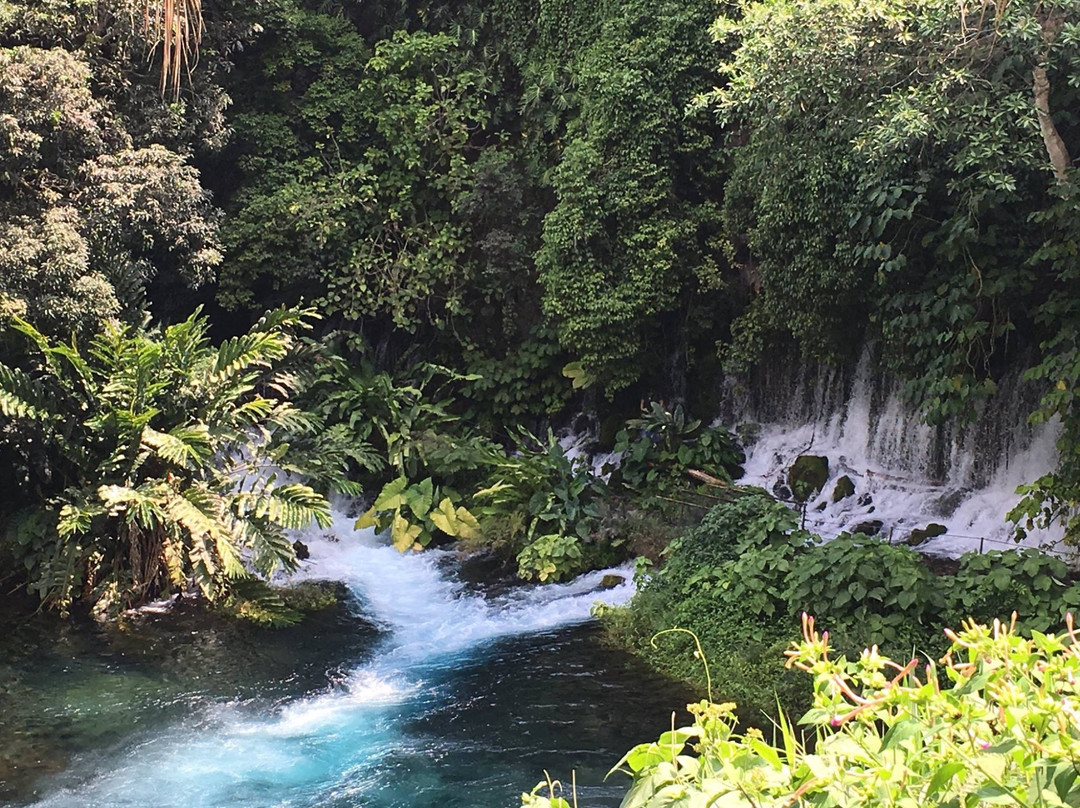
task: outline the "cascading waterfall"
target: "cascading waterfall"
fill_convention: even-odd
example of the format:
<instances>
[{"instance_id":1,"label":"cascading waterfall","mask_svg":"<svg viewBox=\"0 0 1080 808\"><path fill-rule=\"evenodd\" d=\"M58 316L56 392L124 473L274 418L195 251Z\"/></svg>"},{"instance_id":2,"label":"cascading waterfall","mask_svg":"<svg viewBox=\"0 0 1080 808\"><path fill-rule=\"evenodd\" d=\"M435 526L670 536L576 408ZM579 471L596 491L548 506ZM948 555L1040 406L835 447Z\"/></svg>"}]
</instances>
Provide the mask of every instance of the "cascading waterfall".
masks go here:
<instances>
[{"instance_id":1,"label":"cascading waterfall","mask_svg":"<svg viewBox=\"0 0 1080 808\"><path fill-rule=\"evenodd\" d=\"M1004 517L1017 501L1016 486L1031 482L1056 466L1058 424L1031 427L1025 418L1037 399L1035 391L1014 375L1001 381L997 395L982 407L972 425L927 426L917 408L904 400L899 380L874 371L873 347L866 347L854 368L811 368L804 365L769 368L745 388L730 388L721 422L733 426L743 439L747 453L743 482L783 494L788 469L799 454L821 455L829 459L829 481L806 506L806 527L826 537L879 521L881 532L896 541L906 540L913 530L932 523L945 526L947 532L920 545L928 554L955 556L972 549L1001 549L1012 546L1013 527ZM1060 530L1032 530L1024 544L1057 548L1061 538ZM854 483L854 495L832 502L836 482L845 475Z\"/></svg>"},{"instance_id":2,"label":"cascading waterfall","mask_svg":"<svg viewBox=\"0 0 1080 808\"><path fill-rule=\"evenodd\" d=\"M445 574L446 553L401 554L369 532L353 530L351 517L337 512L332 530L305 537L312 553L305 575L343 581L356 596L366 617L386 632L374 656L327 690L284 705L254 704L215 705L182 722L131 739L118 749L90 752L48 785L37 806L53 808L94 806L98 808L153 805L160 808L266 808L270 806L397 806L470 804L432 763L444 750L421 734L412 736L407 728L441 706L450 680L490 650L499 639L551 630L586 620L595 601L624 603L633 592L628 569L617 570L626 580L613 589L598 591L603 573L592 573L568 584L520 588L491 601L463 587ZM542 772L539 767L517 785L528 788ZM486 774L480 764L472 779L482 780Z\"/></svg>"}]
</instances>

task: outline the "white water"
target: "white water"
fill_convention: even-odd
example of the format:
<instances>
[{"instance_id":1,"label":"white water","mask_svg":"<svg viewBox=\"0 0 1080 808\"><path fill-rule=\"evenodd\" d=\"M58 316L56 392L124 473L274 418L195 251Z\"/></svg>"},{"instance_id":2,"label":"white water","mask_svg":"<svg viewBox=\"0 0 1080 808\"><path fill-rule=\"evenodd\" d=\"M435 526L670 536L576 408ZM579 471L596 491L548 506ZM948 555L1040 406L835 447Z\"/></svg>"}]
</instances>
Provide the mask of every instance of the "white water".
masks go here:
<instances>
[{"instance_id":1,"label":"white water","mask_svg":"<svg viewBox=\"0 0 1080 808\"><path fill-rule=\"evenodd\" d=\"M318 694L277 707L245 704L218 705L165 730L157 729L120 749L94 753L77 762L37 805L50 808L85 807L225 808L348 805L410 805L418 782L388 782L383 765L387 758L417 745L401 729L411 715L439 702L445 671L487 650L500 637L544 631L586 620L596 599L622 604L632 595L629 570L618 570L628 582L600 593L597 588L604 573L592 573L564 586L524 587L501 599L487 600L447 578L439 552L401 555L368 531L354 531L351 518L337 512L332 530L305 538L312 554L307 576L343 581L364 604L364 614L388 632L372 660L350 671L344 680Z\"/></svg>"},{"instance_id":2,"label":"white water","mask_svg":"<svg viewBox=\"0 0 1080 808\"><path fill-rule=\"evenodd\" d=\"M1016 379L1002 383L995 401L984 407L975 423L963 428L927 427L917 409L903 401L899 383L874 373L869 349L851 373L837 371L785 374L761 384L755 400L744 397L723 420L757 436L747 443L746 473L740 482L777 492L786 481L787 470L800 453L828 457L830 478L820 493L807 504L806 527L828 538L872 520L882 521L882 534L903 542L913 529L936 523L946 526L948 533L923 544L919 549L932 554L954 556L973 549L1002 549L1016 546L1006 514L1020 498L1015 488L1048 472L1056 465L1057 424L1030 428L1025 421L1032 394ZM1024 544L1054 548L1061 540L1060 530L1032 530ZM845 474L855 483L855 496L831 502L837 480Z\"/></svg>"}]
</instances>

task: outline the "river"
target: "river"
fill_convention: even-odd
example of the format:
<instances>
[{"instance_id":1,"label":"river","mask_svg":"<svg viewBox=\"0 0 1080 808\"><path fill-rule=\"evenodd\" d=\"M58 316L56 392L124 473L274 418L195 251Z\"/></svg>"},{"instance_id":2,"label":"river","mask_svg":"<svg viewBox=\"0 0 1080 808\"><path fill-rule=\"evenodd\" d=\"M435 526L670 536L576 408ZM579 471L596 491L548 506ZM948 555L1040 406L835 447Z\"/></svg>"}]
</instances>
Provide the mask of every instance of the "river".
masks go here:
<instances>
[{"instance_id":1,"label":"river","mask_svg":"<svg viewBox=\"0 0 1080 808\"><path fill-rule=\"evenodd\" d=\"M600 572L560 586L517 587L493 598L462 581L455 557L445 552L399 554L369 531L353 531L350 518L338 513L333 531L307 538L312 556L302 575L342 582L343 605L296 627L279 632L178 614L143 615L122 632L33 620L0 640L0 681L4 681L0 726L8 750L0 757L1 795L10 805L184 808L345 808L349 806L513 806L547 771L568 781L574 769L582 806L617 806L628 781L619 774L604 782L606 771L634 743L653 738L670 725L672 709L684 706L689 694L648 672L632 658L604 647L589 612L595 600L622 603L633 593L629 583L600 592Z\"/></svg>"}]
</instances>

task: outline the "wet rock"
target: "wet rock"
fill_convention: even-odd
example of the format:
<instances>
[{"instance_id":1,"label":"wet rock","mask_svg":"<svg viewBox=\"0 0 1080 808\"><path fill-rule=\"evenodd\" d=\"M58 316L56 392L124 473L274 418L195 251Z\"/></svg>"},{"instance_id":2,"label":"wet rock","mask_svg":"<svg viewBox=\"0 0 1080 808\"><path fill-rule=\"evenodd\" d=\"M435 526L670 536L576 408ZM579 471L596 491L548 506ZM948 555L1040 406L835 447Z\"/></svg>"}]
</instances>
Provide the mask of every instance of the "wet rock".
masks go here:
<instances>
[{"instance_id":1,"label":"wet rock","mask_svg":"<svg viewBox=\"0 0 1080 808\"><path fill-rule=\"evenodd\" d=\"M813 495L822 490L829 476L829 462L827 457L808 455L800 455L788 470L787 482L796 500L804 502L810 499Z\"/></svg>"},{"instance_id":2,"label":"wet rock","mask_svg":"<svg viewBox=\"0 0 1080 808\"><path fill-rule=\"evenodd\" d=\"M606 590L615 588L625 583L625 577L617 574L607 574L602 577L598 588Z\"/></svg>"},{"instance_id":3,"label":"wet rock","mask_svg":"<svg viewBox=\"0 0 1080 808\"><path fill-rule=\"evenodd\" d=\"M836 503L855 494L855 484L849 476L845 475L838 479L832 494L832 502Z\"/></svg>"},{"instance_id":4,"label":"wet rock","mask_svg":"<svg viewBox=\"0 0 1080 808\"><path fill-rule=\"evenodd\" d=\"M930 539L941 535L947 532L947 526L937 523L930 523L925 527L912 530L905 542L911 546L916 546Z\"/></svg>"},{"instance_id":5,"label":"wet rock","mask_svg":"<svg viewBox=\"0 0 1080 808\"><path fill-rule=\"evenodd\" d=\"M303 561L310 559L310 552L308 546L300 541L298 540L293 542L293 547L297 560Z\"/></svg>"},{"instance_id":6,"label":"wet rock","mask_svg":"<svg viewBox=\"0 0 1080 808\"><path fill-rule=\"evenodd\" d=\"M828 503L822 501L813 509L817 512L823 512L827 507Z\"/></svg>"},{"instance_id":7,"label":"wet rock","mask_svg":"<svg viewBox=\"0 0 1080 808\"><path fill-rule=\"evenodd\" d=\"M607 415L600 421L597 432L597 448L601 451L613 451L615 444L617 435L626 425L627 417L626 413L620 412L616 412Z\"/></svg>"},{"instance_id":8,"label":"wet rock","mask_svg":"<svg viewBox=\"0 0 1080 808\"><path fill-rule=\"evenodd\" d=\"M859 497L857 501L858 505L865 507L873 504L873 500L871 495L869 493L865 493Z\"/></svg>"},{"instance_id":9,"label":"wet rock","mask_svg":"<svg viewBox=\"0 0 1080 808\"><path fill-rule=\"evenodd\" d=\"M947 517L953 515L966 498L971 494L970 490L961 488L953 490L938 496L932 499L928 503L931 513Z\"/></svg>"},{"instance_id":10,"label":"wet rock","mask_svg":"<svg viewBox=\"0 0 1080 808\"><path fill-rule=\"evenodd\" d=\"M793 495L791 489L781 481L777 481L772 488L772 494L778 499L788 501L793 499Z\"/></svg>"},{"instance_id":11,"label":"wet rock","mask_svg":"<svg viewBox=\"0 0 1080 808\"><path fill-rule=\"evenodd\" d=\"M881 533L883 526L883 522L879 520L869 520L857 524L850 529L851 534L862 534L868 536L874 536Z\"/></svg>"}]
</instances>

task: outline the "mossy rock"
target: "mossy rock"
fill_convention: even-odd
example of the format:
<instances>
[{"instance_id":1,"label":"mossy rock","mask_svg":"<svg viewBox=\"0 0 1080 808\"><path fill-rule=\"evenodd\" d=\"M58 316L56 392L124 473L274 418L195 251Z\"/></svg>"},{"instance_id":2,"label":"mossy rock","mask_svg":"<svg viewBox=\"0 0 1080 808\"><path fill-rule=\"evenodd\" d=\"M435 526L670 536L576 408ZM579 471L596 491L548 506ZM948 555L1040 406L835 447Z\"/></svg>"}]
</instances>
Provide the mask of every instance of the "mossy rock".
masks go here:
<instances>
[{"instance_id":1,"label":"mossy rock","mask_svg":"<svg viewBox=\"0 0 1080 808\"><path fill-rule=\"evenodd\" d=\"M338 583L333 581L303 581L292 585L275 589L287 608L303 613L308 613L321 611L336 605L339 601Z\"/></svg>"},{"instance_id":2,"label":"mossy rock","mask_svg":"<svg viewBox=\"0 0 1080 808\"><path fill-rule=\"evenodd\" d=\"M605 416L600 420L596 444L599 450L604 451L613 451L618 433L625 427L627 419L625 413L612 413Z\"/></svg>"},{"instance_id":3,"label":"mossy rock","mask_svg":"<svg viewBox=\"0 0 1080 808\"><path fill-rule=\"evenodd\" d=\"M855 487L854 483L849 476L845 475L837 480L832 496L832 502L836 503L846 498L853 496L855 492Z\"/></svg>"},{"instance_id":4,"label":"mossy rock","mask_svg":"<svg viewBox=\"0 0 1080 808\"><path fill-rule=\"evenodd\" d=\"M599 586L599 588L604 590L613 589L625 583L626 580L624 576L613 574L607 574L602 577Z\"/></svg>"},{"instance_id":5,"label":"mossy rock","mask_svg":"<svg viewBox=\"0 0 1080 808\"><path fill-rule=\"evenodd\" d=\"M807 501L823 488L828 479L829 473L829 462L827 457L808 455L799 455L788 471L788 484L796 500L802 502Z\"/></svg>"},{"instance_id":6,"label":"mossy rock","mask_svg":"<svg viewBox=\"0 0 1080 808\"><path fill-rule=\"evenodd\" d=\"M925 527L912 530L905 542L911 546L916 546L932 538L945 534L947 531L947 526L937 523L930 523Z\"/></svg>"}]
</instances>

